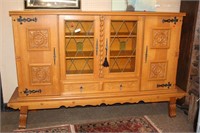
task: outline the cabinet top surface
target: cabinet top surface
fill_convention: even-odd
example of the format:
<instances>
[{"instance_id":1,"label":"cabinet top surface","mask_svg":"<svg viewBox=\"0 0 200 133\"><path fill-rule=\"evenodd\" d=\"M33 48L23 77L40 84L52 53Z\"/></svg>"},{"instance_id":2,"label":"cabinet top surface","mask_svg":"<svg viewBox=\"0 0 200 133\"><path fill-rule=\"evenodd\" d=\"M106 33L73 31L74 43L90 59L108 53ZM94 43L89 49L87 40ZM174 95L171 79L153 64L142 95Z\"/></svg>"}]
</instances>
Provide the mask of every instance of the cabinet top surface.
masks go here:
<instances>
[{"instance_id":1,"label":"cabinet top surface","mask_svg":"<svg viewBox=\"0 0 200 133\"><path fill-rule=\"evenodd\" d=\"M112 16L117 15L134 15L143 16L141 15L148 16L175 16L173 15L179 16L183 16L187 15L184 13L180 13L164 12L129 12L123 11L125 12L107 11L77 11L61 10L23 10L19 11L11 11L8 13L12 16L13 15L114 15Z\"/></svg>"}]
</instances>

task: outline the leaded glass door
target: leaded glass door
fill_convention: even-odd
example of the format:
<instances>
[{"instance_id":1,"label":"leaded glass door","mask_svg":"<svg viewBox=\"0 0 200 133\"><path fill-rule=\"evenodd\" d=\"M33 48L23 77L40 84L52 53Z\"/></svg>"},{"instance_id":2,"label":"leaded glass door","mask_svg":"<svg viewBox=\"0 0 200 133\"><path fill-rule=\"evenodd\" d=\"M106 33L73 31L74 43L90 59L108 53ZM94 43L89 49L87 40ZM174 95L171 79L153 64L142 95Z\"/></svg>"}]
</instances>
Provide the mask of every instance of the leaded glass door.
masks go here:
<instances>
[{"instance_id":1,"label":"leaded glass door","mask_svg":"<svg viewBox=\"0 0 200 133\"><path fill-rule=\"evenodd\" d=\"M105 46L108 52L107 55L109 58L109 66L107 69L107 73L110 75L115 74L113 75L119 74L123 77L124 76L134 76L139 75L139 71L141 62L140 60L141 56L141 52L142 40L139 38L142 38L142 34L143 24L142 17L138 17L128 16L124 17L115 16L107 18L107 23L110 24L106 26L107 32L106 30L107 36Z\"/></svg>"},{"instance_id":2,"label":"leaded glass door","mask_svg":"<svg viewBox=\"0 0 200 133\"><path fill-rule=\"evenodd\" d=\"M95 73L98 73L94 70L99 66L95 66L96 62L97 62L98 52L98 37L97 39L98 29L97 25L98 23L98 18L94 16L87 17L81 16L65 16L67 17L62 16L61 18L61 22L63 33L64 38L62 46L62 50L63 64L64 68L62 72L63 76L65 74L66 76L70 77L78 76L84 78L88 77L89 76L94 77Z\"/></svg>"}]
</instances>

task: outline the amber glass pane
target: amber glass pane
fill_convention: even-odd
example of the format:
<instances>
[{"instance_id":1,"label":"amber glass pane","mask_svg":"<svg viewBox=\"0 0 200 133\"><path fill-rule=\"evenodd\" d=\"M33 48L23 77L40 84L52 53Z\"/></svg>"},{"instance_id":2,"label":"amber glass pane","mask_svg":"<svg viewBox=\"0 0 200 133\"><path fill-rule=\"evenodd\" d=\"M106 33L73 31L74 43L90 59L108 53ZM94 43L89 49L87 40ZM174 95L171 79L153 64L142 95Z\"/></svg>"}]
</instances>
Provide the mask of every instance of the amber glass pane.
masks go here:
<instances>
[{"instance_id":1,"label":"amber glass pane","mask_svg":"<svg viewBox=\"0 0 200 133\"><path fill-rule=\"evenodd\" d=\"M94 60L93 56L94 46L94 22L92 21L66 21L65 24L65 41L66 69L66 74L88 74L93 73L93 66Z\"/></svg>"},{"instance_id":2,"label":"amber glass pane","mask_svg":"<svg viewBox=\"0 0 200 133\"><path fill-rule=\"evenodd\" d=\"M110 72L133 72L135 71L135 67L136 49L137 31L137 21L129 21L124 20L120 21L111 21L111 25L110 42Z\"/></svg>"}]
</instances>

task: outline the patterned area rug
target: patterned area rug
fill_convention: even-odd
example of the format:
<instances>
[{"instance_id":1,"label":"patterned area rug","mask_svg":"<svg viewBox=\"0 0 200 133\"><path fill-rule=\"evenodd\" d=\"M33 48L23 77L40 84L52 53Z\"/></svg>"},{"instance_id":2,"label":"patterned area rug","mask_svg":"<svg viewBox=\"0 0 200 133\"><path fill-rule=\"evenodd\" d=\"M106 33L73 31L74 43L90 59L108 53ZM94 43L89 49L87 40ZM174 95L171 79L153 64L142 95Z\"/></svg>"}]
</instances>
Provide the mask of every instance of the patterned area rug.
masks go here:
<instances>
[{"instance_id":1,"label":"patterned area rug","mask_svg":"<svg viewBox=\"0 0 200 133\"><path fill-rule=\"evenodd\" d=\"M46 132L60 132L67 133L86 132L129 132L146 133L148 132L157 133L155 132L159 133L162 131L160 130L159 130L147 116L143 116L145 117L139 117L127 119L114 120L97 122L92 123L88 123L71 125L70 124L64 125L47 127L41 128L27 129L19 130L15 130L15 132L35 132L39 133Z\"/></svg>"}]
</instances>

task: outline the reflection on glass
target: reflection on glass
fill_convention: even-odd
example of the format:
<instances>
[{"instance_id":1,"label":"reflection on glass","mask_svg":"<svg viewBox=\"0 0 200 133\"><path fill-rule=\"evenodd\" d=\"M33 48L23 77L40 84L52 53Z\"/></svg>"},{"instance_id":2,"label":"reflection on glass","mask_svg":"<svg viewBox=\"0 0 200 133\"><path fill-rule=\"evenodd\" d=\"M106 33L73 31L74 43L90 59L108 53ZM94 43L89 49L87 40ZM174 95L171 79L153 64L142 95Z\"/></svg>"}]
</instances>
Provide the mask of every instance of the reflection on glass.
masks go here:
<instances>
[{"instance_id":1,"label":"reflection on glass","mask_svg":"<svg viewBox=\"0 0 200 133\"><path fill-rule=\"evenodd\" d=\"M116 72L134 72L135 70L135 65L136 49L137 31L137 21L128 21L124 20L120 21L113 20L111 22L110 45L110 71L111 73Z\"/></svg>"},{"instance_id":2,"label":"reflection on glass","mask_svg":"<svg viewBox=\"0 0 200 133\"><path fill-rule=\"evenodd\" d=\"M93 73L94 53L94 26L93 21L66 21L65 24L65 41L66 69L66 74L89 74Z\"/></svg>"}]
</instances>

